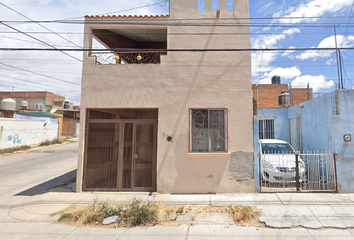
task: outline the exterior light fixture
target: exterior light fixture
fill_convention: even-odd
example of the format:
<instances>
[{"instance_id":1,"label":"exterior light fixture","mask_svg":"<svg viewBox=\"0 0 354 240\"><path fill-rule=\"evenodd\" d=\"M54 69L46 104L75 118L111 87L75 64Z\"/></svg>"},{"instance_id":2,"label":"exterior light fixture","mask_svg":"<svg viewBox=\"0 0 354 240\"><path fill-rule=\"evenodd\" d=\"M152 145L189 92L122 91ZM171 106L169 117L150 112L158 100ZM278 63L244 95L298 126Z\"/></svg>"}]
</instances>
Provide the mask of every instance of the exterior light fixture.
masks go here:
<instances>
[{"instance_id":1,"label":"exterior light fixture","mask_svg":"<svg viewBox=\"0 0 354 240\"><path fill-rule=\"evenodd\" d=\"M117 61L119 61L120 58L117 54L117 57L116 55L114 59Z\"/></svg>"},{"instance_id":2,"label":"exterior light fixture","mask_svg":"<svg viewBox=\"0 0 354 240\"><path fill-rule=\"evenodd\" d=\"M140 55L138 55L136 59L139 61L143 60L142 59L142 56Z\"/></svg>"}]
</instances>

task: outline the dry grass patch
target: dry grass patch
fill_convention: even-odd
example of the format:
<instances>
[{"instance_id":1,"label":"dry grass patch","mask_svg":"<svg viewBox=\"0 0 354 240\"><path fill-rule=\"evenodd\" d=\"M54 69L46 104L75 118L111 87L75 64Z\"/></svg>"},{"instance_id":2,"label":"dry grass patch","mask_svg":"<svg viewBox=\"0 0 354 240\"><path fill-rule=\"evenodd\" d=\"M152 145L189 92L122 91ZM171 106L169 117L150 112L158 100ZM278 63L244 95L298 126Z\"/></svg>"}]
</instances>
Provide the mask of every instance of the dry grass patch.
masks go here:
<instances>
[{"instance_id":1,"label":"dry grass patch","mask_svg":"<svg viewBox=\"0 0 354 240\"><path fill-rule=\"evenodd\" d=\"M103 220L108 217L117 216L116 227L124 227L147 226L152 226L157 224L159 216L158 213L158 204L150 203L144 203L140 200L134 200L131 204L127 205L116 205L105 202L106 203L95 203L91 205L77 205L70 207L64 211L60 212L60 216L57 222L74 223L80 225L103 225Z\"/></svg>"},{"instance_id":2,"label":"dry grass patch","mask_svg":"<svg viewBox=\"0 0 354 240\"><path fill-rule=\"evenodd\" d=\"M58 138L51 140L47 140L40 143L39 146L47 146L57 144L61 144L65 141L63 141Z\"/></svg>"},{"instance_id":3,"label":"dry grass patch","mask_svg":"<svg viewBox=\"0 0 354 240\"><path fill-rule=\"evenodd\" d=\"M264 225L258 221L260 220L258 220L261 215L261 211L254 207L247 207L233 206L229 206L228 211L235 223L239 224L238 225L258 226L260 227Z\"/></svg>"},{"instance_id":4,"label":"dry grass patch","mask_svg":"<svg viewBox=\"0 0 354 240\"><path fill-rule=\"evenodd\" d=\"M21 151L25 151L30 149L34 147L34 146L26 145L23 145L19 146L10 148L2 149L0 151L0 155L9 154ZM58 139L60 138L58 138L51 140L47 140L42 142L35 146L47 146L48 146L56 144L61 144L65 141Z\"/></svg>"},{"instance_id":5,"label":"dry grass patch","mask_svg":"<svg viewBox=\"0 0 354 240\"><path fill-rule=\"evenodd\" d=\"M20 151L25 151L31 148L31 146L25 145L21 146L11 148L1 149L0 151L0 155L4 154L8 154Z\"/></svg>"},{"instance_id":6,"label":"dry grass patch","mask_svg":"<svg viewBox=\"0 0 354 240\"><path fill-rule=\"evenodd\" d=\"M178 218L181 215L189 214L191 217L190 224L195 224L196 215L205 213L220 214L229 214L237 225L244 225L258 227L265 226L258 220L262 213L257 208L251 207L230 206L228 207L194 206L166 206L162 204L149 202L145 203L140 200L134 199L132 203L121 205L111 204L107 202L103 203L96 203L89 205L78 205L72 206L65 210L56 214L61 214L57 222L73 224L80 226L87 226L94 225L103 226L104 219L111 217L115 217L114 222L110 226L127 228L139 226L153 226L157 225L168 226L174 226L179 225Z\"/></svg>"}]
</instances>

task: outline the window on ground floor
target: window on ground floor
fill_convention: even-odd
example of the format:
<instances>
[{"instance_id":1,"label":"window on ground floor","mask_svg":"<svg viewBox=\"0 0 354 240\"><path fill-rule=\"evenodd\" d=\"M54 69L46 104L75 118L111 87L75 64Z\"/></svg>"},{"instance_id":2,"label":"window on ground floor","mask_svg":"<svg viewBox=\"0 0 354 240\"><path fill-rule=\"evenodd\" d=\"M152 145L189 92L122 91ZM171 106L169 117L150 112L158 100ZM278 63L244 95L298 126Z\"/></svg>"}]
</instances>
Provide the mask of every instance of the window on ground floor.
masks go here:
<instances>
[{"instance_id":1,"label":"window on ground floor","mask_svg":"<svg viewBox=\"0 0 354 240\"><path fill-rule=\"evenodd\" d=\"M226 115L227 113L226 109L191 109L191 152L227 152L227 119Z\"/></svg>"},{"instance_id":2,"label":"window on ground floor","mask_svg":"<svg viewBox=\"0 0 354 240\"><path fill-rule=\"evenodd\" d=\"M259 122L259 139L275 139L275 132L274 123L274 119L260 119Z\"/></svg>"}]
</instances>

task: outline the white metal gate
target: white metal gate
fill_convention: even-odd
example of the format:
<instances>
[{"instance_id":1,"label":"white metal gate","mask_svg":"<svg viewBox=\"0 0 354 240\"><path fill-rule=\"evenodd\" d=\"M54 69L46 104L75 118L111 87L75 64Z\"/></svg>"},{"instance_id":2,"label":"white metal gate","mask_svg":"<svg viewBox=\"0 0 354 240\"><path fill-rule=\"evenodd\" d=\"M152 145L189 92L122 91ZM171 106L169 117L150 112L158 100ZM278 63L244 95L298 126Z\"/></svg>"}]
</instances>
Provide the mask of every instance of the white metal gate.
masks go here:
<instances>
[{"instance_id":1,"label":"white metal gate","mask_svg":"<svg viewBox=\"0 0 354 240\"><path fill-rule=\"evenodd\" d=\"M289 154L285 153L277 154L260 154L259 163L260 168L261 192L337 192L336 160L335 154L327 153L312 153L308 152L304 153Z\"/></svg>"}]
</instances>

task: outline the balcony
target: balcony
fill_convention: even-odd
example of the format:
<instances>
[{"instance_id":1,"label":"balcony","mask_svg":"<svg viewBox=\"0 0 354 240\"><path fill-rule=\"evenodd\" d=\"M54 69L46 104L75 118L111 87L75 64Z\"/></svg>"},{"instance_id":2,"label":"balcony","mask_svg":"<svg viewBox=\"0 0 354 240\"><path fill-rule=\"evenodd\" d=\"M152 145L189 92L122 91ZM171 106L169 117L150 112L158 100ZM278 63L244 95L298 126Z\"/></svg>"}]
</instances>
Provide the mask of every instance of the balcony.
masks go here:
<instances>
[{"instance_id":1,"label":"balcony","mask_svg":"<svg viewBox=\"0 0 354 240\"><path fill-rule=\"evenodd\" d=\"M94 56L96 59L95 63L99 65L126 64L161 64L161 55L167 55L167 28L161 28L157 29L92 29L93 41L93 48L95 49L99 48L103 51L90 52L90 56ZM133 51L129 50L133 49Z\"/></svg>"}]
</instances>

